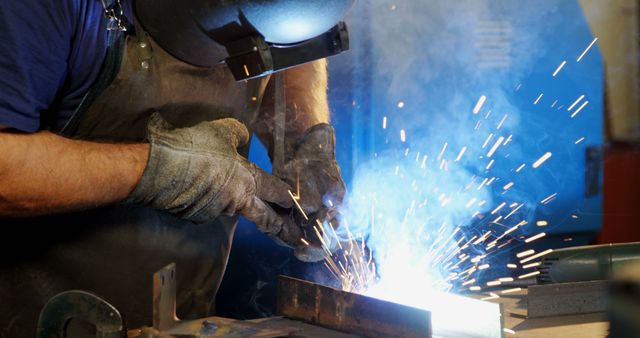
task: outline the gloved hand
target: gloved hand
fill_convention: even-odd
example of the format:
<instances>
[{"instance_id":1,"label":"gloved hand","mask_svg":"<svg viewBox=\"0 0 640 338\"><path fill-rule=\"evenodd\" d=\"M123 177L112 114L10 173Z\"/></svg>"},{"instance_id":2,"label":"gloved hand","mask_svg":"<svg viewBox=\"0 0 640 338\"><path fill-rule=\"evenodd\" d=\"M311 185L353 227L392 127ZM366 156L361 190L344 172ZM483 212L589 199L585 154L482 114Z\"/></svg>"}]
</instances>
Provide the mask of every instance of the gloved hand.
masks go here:
<instances>
[{"instance_id":1,"label":"gloved hand","mask_svg":"<svg viewBox=\"0 0 640 338\"><path fill-rule=\"evenodd\" d=\"M288 191L290 187L279 179L265 172L238 154L237 148L247 143L249 139L249 132L241 122L231 118L202 122L192 127L184 128L174 128L157 113L150 118L147 137L150 144L149 159L140 182L138 186L125 202L141 204L173 213L182 218L201 223L212 221L219 215L233 215L240 214L256 224L259 229L278 241L300 243L301 230L288 219L277 214L266 202L274 203L286 208L292 207L292 201Z\"/></svg>"},{"instance_id":2,"label":"gloved hand","mask_svg":"<svg viewBox=\"0 0 640 338\"><path fill-rule=\"evenodd\" d=\"M286 149L287 156L283 168L277 168L276 172L284 181L293 187L292 193L299 194L299 204L308 216L309 220L296 217L296 221L304 229L307 240L315 245L297 247L295 253L298 258L304 261L318 261L325 257L325 251L318 245L319 241L313 227L318 222L331 222L335 227L339 226L336 219L337 214L336 207L341 204L345 193L345 187L335 155L335 136L334 129L328 124L323 123L311 127L302 138L296 142L287 144ZM337 240L332 234L328 234L325 243L330 251L336 250Z\"/></svg>"}]
</instances>

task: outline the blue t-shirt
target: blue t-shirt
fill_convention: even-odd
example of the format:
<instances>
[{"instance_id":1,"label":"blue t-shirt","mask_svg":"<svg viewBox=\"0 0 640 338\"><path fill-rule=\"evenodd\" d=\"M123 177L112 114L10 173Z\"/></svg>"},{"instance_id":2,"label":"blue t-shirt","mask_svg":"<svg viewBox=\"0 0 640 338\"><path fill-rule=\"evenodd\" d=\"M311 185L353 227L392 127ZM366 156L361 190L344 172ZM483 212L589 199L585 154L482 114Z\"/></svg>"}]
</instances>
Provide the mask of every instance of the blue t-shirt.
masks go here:
<instances>
[{"instance_id":1,"label":"blue t-shirt","mask_svg":"<svg viewBox=\"0 0 640 338\"><path fill-rule=\"evenodd\" d=\"M107 20L103 14L103 8L100 0L4 0L0 6L0 124L27 132L32 132L43 129L60 130L71 116L88 90L96 79L104 59L107 48Z\"/></svg>"}]
</instances>

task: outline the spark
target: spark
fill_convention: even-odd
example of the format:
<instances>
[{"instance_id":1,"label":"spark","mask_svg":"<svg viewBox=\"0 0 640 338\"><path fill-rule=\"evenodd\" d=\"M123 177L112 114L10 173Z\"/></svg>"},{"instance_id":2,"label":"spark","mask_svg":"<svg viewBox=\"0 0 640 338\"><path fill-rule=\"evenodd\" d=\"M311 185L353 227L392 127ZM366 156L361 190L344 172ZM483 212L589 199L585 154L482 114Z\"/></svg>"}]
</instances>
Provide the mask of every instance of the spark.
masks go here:
<instances>
[{"instance_id":1,"label":"spark","mask_svg":"<svg viewBox=\"0 0 640 338\"><path fill-rule=\"evenodd\" d=\"M478 270L482 270L486 269L490 267L490 264L482 264L484 265L480 265L478 268Z\"/></svg>"},{"instance_id":2,"label":"spark","mask_svg":"<svg viewBox=\"0 0 640 338\"><path fill-rule=\"evenodd\" d=\"M523 264L535 259L539 258L548 254L552 252L554 250L552 249L547 249L547 250L526 258L520 261L521 264Z\"/></svg>"},{"instance_id":3,"label":"spark","mask_svg":"<svg viewBox=\"0 0 640 338\"><path fill-rule=\"evenodd\" d=\"M551 108L555 107L556 103L557 105L558 100L556 100L552 103Z\"/></svg>"},{"instance_id":4,"label":"spark","mask_svg":"<svg viewBox=\"0 0 640 338\"><path fill-rule=\"evenodd\" d=\"M466 205L466 208L470 208L477 200L477 198L473 197L475 198L473 198L470 200L469 201Z\"/></svg>"},{"instance_id":5,"label":"spark","mask_svg":"<svg viewBox=\"0 0 640 338\"><path fill-rule=\"evenodd\" d=\"M540 101L543 96L543 93L541 93L534 102L534 105L537 105L539 101Z\"/></svg>"},{"instance_id":6,"label":"spark","mask_svg":"<svg viewBox=\"0 0 640 338\"><path fill-rule=\"evenodd\" d=\"M385 129L387 128L387 117L385 116L383 117L382 128Z\"/></svg>"},{"instance_id":7,"label":"spark","mask_svg":"<svg viewBox=\"0 0 640 338\"><path fill-rule=\"evenodd\" d=\"M490 296L482 298L481 299L482 301L486 301L495 299L499 298L499 296L495 294L491 293L493 294L490 294Z\"/></svg>"},{"instance_id":8,"label":"spark","mask_svg":"<svg viewBox=\"0 0 640 338\"><path fill-rule=\"evenodd\" d=\"M490 133L484 143L483 142L482 148L485 148L492 138L493 138L494 134L492 133Z\"/></svg>"},{"instance_id":9,"label":"spark","mask_svg":"<svg viewBox=\"0 0 640 338\"><path fill-rule=\"evenodd\" d=\"M512 186L513 188L514 183L515 182L510 182L504 186L503 189L504 190L509 190Z\"/></svg>"},{"instance_id":10,"label":"spark","mask_svg":"<svg viewBox=\"0 0 640 338\"><path fill-rule=\"evenodd\" d=\"M513 282L515 280L511 277L503 277L498 279L499 281L505 283L509 282Z\"/></svg>"},{"instance_id":11,"label":"spark","mask_svg":"<svg viewBox=\"0 0 640 338\"><path fill-rule=\"evenodd\" d=\"M517 333L514 330L506 328L503 328L503 332L510 334L516 335L515 334Z\"/></svg>"},{"instance_id":12,"label":"spark","mask_svg":"<svg viewBox=\"0 0 640 338\"><path fill-rule=\"evenodd\" d=\"M477 286L471 286L469 289L469 290L474 291L481 291L481 287Z\"/></svg>"},{"instance_id":13,"label":"spark","mask_svg":"<svg viewBox=\"0 0 640 338\"><path fill-rule=\"evenodd\" d=\"M505 138L502 136L500 136L494 145L487 154L487 157L492 157L493 155L502 144Z\"/></svg>"},{"instance_id":14,"label":"spark","mask_svg":"<svg viewBox=\"0 0 640 338\"><path fill-rule=\"evenodd\" d=\"M531 249L516 254L516 257L519 258L520 258L531 255L535 253L535 250Z\"/></svg>"},{"instance_id":15,"label":"spark","mask_svg":"<svg viewBox=\"0 0 640 338\"><path fill-rule=\"evenodd\" d=\"M543 155L537 160L532 164L532 168L535 169L536 169L546 161L552 156L552 152L548 152Z\"/></svg>"},{"instance_id":16,"label":"spark","mask_svg":"<svg viewBox=\"0 0 640 338\"><path fill-rule=\"evenodd\" d=\"M573 118L587 105L588 105L589 101L585 101L570 117Z\"/></svg>"},{"instance_id":17,"label":"spark","mask_svg":"<svg viewBox=\"0 0 640 338\"><path fill-rule=\"evenodd\" d=\"M506 202L504 202L502 203L491 212L492 215L497 213L498 211L506 205Z\"/></svg>"},{"instance_id":18,"label":"spark","mask_svg":"<svg viewBox=\"0 0 640 338\"><path fill-rule=\"evenodd\" d=\"M487 286L496 286L501 285L501 281L497 280L493 281L491 281L486 283Z\"/></svg>"},{"instance_id":19,"label":"spark","mask_svg":"<svg viewBox=\"0 0 640 338\"><path fill-rule=\"evenodd\" d=\"M549 225L547 224L549 223L545 220L538 220L536 223L537 226L542 227Z\"/></svg>"},{"instance_id":20,"label":"spark","mask_svg":"<svg viewBox=\"0 0 640 338\"><path fill-rule=\"evenodd\" d=\"M554 199L557 195L557 193L555 193L547 197L540 202L542 204L547 204Z\"/></svg>"},{"instance_id":21,"label":"spark","mask_svg":"<svg viewBox=\"0 0 640 338\"><path fill-rule=\"evenodd\" d=\"M517 173L521 171L526 165L527 164L522 163L524 164L522 164L517 168L515 172Z\"/></svg>"},{"instance_id":22,"label":"spark","mask_svg":"<svg viewBox=\"0 0 640 338\"><path fill-rule=\"evenodd\" d=\"M505 218L506 219L507 219L519 210L524 204L523 202L522 204L521 204L515 209L510 212Z\"/></svg>"},{"instance_id":23,"label":"spark","mask_svg":"<svg viewBox=\"0 0 640 338\"><path fill-rule=\"evenodd\" d=\"M301 213L305 219L305 220L309 220L305 212L302 208L298 201L299 197L295 196L289 189L288 192L290 196L295 204L297 208Z\"/></svg>"},{"instance_id":24,"label":"spark","mask_svg":"<svg viewBox=\"0 0 640 338\"><path fill-rule=\"evenodd\" d=\"M406 133L404 129L401 129L400 134L401 142L405 143L404 142L406 141Z\"/></svg>"},{"instance_id":25,"label":"spark","mask_svg":"<svg viewBox=\"0 0 640 338\"><path fill-rule=\"evenodd\" d=\"M489 170L494 163L496 161L492 159L486 167L486 170Z\"/></svg>"},{"instance_id":26,"label":"spark","mask_svg":"<svg viewBox=\"0 0 640 338\"><path fill-rule=\"evenodd\" d=\"M541 266L541 262L534 262L536 263L532 263L525 265L522 266L523 269L527 269L539 266L540 264Z\"/></svg>"},{"instance_id":27,"label":"spark","mask_svg":"<svg viewBox=\"0 0 640 338\"><path fill-rule=\"evenodd\" d=\"M502 127L506 120L507 120L508 114L505 114L501 121L499 123L496 128L498 130Z\"/></svg>"},{"instance_id":28,"label":"spark","mask_svg":"<svg viewBox=\"0 0 640 338\"><path fill-rule=\"evenodd\" d=\"M487 98L484 95L480 97L475 106L473 109L473 114L477 114L479 113Z\"/></svg>"},{"instance_id":29,"label":"spark","mask_svg":"<svg viewBox=\"0 0 640 338\"><path fill-rule=\"evenodd\" d=\"M522 84L518 84L515 90L515 91L519 91L522 86Z\"/></svg>"},{"instance_id":30,"label":"spark","mask_svg":"<svg viewBox=\"0 0 640 338\"><path fill-rule=\"evenodd\" d=\"M462 282L462 286L465 286L470 285L476 282L476 279L472 279L467 281L463 283Z\"/></svg>"},{"instance_id":31,"label":"spark","mask_svg":"<svg viewBox=\"0 0 640 338\"><path fill-rule=\"evenodd\" d=\"M449 143L445 142L441 151L437 159L438 159L438 161L442 160L442 159L447 148L448 144Z\"/></svg>"},{"instance_id":32,"label":"spark","mask_svg":"<svg viewBox=\"0 0 640 338\"><path fill-rule=\"evenodd\" d=\"M508 263L510 264L507 264L507 268L514 269L518 268L517 267L517 265L512 263Z\"/></svg>"},{"instance_id":33,"label":"spark","mask_svg":"<svg viewBox=\"0 0 640 338\"><path fill-rule=\"evenodd\" d=\"M529 243L541 238L545 237L546 235L547 234L543 232L528 238L525 241L525 243Z\"/></svg>"},{"instance_id":34,"label":"spark","mask_svg":"<svg viewBox=\"0 0 640 338\"><path fill-rule=\"evenodd\" d=\"M590 49L596 42L598 40L597 36L582 53L578 58L576 62L580 62L582 58L583 58Z\"/></svg>"},{"instance_id":35,"label":"spark","mask_svg":"<svg viewBox=\"0 0 640 338\"><path fill-rule=\"evenodd\" d=\"M467 148L468 147L464 146L459 153L455 161L457 162L460 161L460 160L464 154L466 152Z\"/></svg>"},{"instance_id":36,"label":"spark","mask_svg":"<svg viewBox=\"0 0 640 338\"><path fill-rule=\"evenodd\" d=\"M571 111L583 98L584 100L585 95L581 95L573 104L571 104L567 110L567 111Z\"/></svg>"},{"instance_id":37,"label":"spark","mask_svg":"<svg viewBox=\"0 0 640 338\"><path fill-rule=\"evenodd\" d=\"M522 279L523 279L535 276L540 274L540 271L537 271L529 273L522 275L521 275L517 278Z\"/></svg>"},{"instance_id":38,"label":"spark","mask_svg":"<svg viewBox=\"0 0 640 338\"><path fill-rule=\"evenodd\" d=\"M311 244L303 238L300 239L302 243L303 242L306 246L308 246Z\"/></svg>"},{"instance_id":39,"label":"spark","mask_svg":"<svg viewBox=\"0 0 640 338\"><path fill-rule=\"evenodd\" d=\"M552 75L553 77L557 77L556 76L562 69L566 64L566 61L562 61L562 62L557 68Z\"/></svg>"},{"instance_id":40,"label":"spark","mask_svg":"<svg viewBox=\"0 0 640 338\"><path fill-rule=\"evenodd\" d=\"M501 291L501 294L508 294L517 292L522 291L522 288L519 287L517 288L508 289Z\"/></svg>"},{"instance_id":41,"label":"spark","mask_svg":"<svg viewBox=\"0 0 640 338\"><path fill-rule=\"evenodd\" d=\"M578 219L578 216L574 214L573 214L570 216L574 219Z\"/></svg>"},{"instance_id":42,"label":"spark","mask_svg":"<svg viewBox=\"0 0 640 338\"><path fill-rule=\"evenodd\" d=\"M397 107L401 109L405 106L405 103L403 101L399 101L397 104Z\"/></svg>"},{"instance_id":43,"label":"spark","mask_svg":"<svg viewBox=\"0 0 640 338\"><path fill-rule=\"evenodd\" d=\"M581 137L581 138L577 140L574 142L576 145L582 142L585 138L586 137Z\"/></svg>"}]
</instances>

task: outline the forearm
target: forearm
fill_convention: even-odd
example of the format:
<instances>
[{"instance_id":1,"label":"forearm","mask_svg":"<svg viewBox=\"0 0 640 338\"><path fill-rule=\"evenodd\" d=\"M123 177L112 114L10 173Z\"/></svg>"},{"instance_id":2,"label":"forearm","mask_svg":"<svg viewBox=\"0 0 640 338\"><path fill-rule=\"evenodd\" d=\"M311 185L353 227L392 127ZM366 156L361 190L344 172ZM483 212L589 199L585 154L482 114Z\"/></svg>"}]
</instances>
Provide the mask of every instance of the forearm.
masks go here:
<instances>
[{"instance_id":1,"label":"forearm","mask_svg":"<svg viewBox=\"0 0 640 338\"><path fill-rule=\"evenodd\" d=\"M327 62L323 59L286 70L284 74L286 105L286 121L285 130L287 138L298 139L311 127L320 123L329 123L329 110L327 96ZM261 109L261 115L254 129L266 147L271 148L274 125L274 105L275 82L273 76L266 90Z\"/></svg>"},{"instance_id":2,"label":"forearm","mask_svg":"<svg viewBox=\"0 0 640 338\"><path fill-rule=\"evenodd\" d=\"M48 132L40 132L32 134L15 133L0 129L0 216L23 217L85 209L117 202L127 197L137 186L146 165L149 149L148 144L104 144L67 139Z\"/></svg>"}]
</instances>

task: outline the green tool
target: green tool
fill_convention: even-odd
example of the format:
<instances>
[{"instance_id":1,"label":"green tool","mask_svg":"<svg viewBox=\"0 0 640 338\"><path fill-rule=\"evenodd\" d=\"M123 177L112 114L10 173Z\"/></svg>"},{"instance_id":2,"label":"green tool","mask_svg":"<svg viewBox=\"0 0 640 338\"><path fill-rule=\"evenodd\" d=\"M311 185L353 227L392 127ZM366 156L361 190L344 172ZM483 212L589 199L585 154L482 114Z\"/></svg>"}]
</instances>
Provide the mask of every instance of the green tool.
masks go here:
<instances>
[{"instance_id":1,"label":"green tool","mask_svg":"<svg viewBox=\"0 0 640 338\"><path fill-rule=\"evenodd\" d=\"M539 274L537 278L538 284L564 283L584 281L603 280L609 279L613 273L630 263L636 262L640 262L640 242L632 243L595 245L591 246L574 247L555 250L545 256L542 260L541 264L538 268Z\"/></svg>"}]
</instances>

